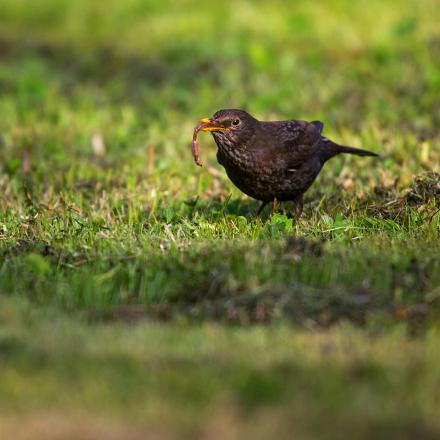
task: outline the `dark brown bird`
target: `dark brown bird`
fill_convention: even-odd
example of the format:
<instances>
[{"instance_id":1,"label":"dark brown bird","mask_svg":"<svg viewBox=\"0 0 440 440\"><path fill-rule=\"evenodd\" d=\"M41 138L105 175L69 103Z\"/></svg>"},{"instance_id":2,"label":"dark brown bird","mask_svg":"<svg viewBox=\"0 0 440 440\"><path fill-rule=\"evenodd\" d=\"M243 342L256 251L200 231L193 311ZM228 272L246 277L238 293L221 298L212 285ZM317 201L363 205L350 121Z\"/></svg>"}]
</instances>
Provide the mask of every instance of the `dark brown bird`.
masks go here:
<instances>
[{"instance_id":1,"label":"dark brown bird","mask_svg":"<svg viewBox=\"0 0 440 440\"><path fill-rule=\"evenodd\" d=\"M229 178L243 192L253 198L263 202L258 212L257 217L269 202L273 202L275 207L277 201L293 201L296 218L301 216L303 205L303 195L316 179L326 161L341 153L347 153L362 156L378 156L370 151L339 145L322 136L323 123L318 121L309 122L298 120L274 121L259 121L243 110L233 109L224 109L216 112L212 118L202 119L195 130L193 141L193 153L195 161L199 165L197 137L198 131L211 131L218 147L217 160L224 167Z\"/></svg>"}]
</instances>

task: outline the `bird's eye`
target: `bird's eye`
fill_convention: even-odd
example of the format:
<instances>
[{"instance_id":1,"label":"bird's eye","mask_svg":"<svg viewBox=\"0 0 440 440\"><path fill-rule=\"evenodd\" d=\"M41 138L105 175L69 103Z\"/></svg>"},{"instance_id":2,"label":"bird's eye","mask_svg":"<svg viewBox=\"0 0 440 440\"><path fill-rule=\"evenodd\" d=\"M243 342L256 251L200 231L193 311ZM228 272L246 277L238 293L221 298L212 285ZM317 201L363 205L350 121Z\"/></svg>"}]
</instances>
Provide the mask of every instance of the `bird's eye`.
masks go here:
<instances>
[{"instance_id":1,"label":"bird's eye","mask_svg":"<svg viewBox=\"0 0 440 440\"><path fill-rule=\"evenodd\" d=\"M239 125L240 121L239 119L234 119L232 122L233 125L235 126Z\"/></svg>"}]
</instances>

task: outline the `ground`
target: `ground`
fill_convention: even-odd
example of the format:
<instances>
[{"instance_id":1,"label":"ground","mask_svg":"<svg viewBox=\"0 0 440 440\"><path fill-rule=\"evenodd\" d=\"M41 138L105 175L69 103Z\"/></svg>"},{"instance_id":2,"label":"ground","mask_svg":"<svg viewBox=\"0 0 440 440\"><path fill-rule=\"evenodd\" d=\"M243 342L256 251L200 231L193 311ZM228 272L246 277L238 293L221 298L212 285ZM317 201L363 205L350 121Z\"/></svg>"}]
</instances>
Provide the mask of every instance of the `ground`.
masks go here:
<instances>
[{"instance_id":1,"label":"ground","mask_svg":"<svg viewBox=\"0 0 440 440\"><path fill-rule=\"evenodd\" d=\"M379 1L274 2L242 1L215 4L197 2L46 0L0 0L0 436L6 438L274 438L437 438L440 434L440 313L440 135L440 10L435 0L387 2ZM376 151L380 158L343 157L332 160L306 195L303 217L296 223L287 204L278 212L255 219L258 203L235 190L215 158L215 146L209 134L200 134L202 169L191 160L192 129L200 119L228 106L245 108L261 119L322 119L325 134L339 143Z\"/></svg>"}]
</instances>

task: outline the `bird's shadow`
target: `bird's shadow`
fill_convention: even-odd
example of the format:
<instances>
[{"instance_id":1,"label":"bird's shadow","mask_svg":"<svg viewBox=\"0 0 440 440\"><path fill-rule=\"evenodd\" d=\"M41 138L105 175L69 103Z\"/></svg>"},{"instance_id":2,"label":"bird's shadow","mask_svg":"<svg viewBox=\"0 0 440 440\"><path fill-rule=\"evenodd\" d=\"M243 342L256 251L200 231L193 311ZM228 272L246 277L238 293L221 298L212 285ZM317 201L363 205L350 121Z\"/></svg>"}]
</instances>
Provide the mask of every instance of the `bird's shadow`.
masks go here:
<instances>
[{"instance_id":1,"label":"bird's shadow","mask_svg":"<svg viewBox=\"0 0 440 440\"><path fill-rule=\"evenodd\" d=\"M256 200L235 198L228 197L224 200L217 199L207 200L203 200L198 198L184 202L191 207L188 217L191 219L202 216L209 218L214 220L220 216L229 216L245 217L248 221L257 220L265 221L271 218L272 214L272 205L268 204L262 211L260 216L258 218L257 214L262 202ZM293 217L287 203L283 203L276 212L284 213L289 217Z\"/></svg>"},{"instance_id":2,"label":"bird's shadow","mask_svg":"<svg viewBox=\"0 0 440 440\"><path fill-rule=\"evenodd\" d=\"M207 200L198 198L185 202L191 209L189 210L188 215L190 219L201 216L204 216L209 218L227 215L240 216L246 217L248 219L255 218L260 205L259 201L228 197L224 200L216 199Z\"/></svg>"}]
</instances>

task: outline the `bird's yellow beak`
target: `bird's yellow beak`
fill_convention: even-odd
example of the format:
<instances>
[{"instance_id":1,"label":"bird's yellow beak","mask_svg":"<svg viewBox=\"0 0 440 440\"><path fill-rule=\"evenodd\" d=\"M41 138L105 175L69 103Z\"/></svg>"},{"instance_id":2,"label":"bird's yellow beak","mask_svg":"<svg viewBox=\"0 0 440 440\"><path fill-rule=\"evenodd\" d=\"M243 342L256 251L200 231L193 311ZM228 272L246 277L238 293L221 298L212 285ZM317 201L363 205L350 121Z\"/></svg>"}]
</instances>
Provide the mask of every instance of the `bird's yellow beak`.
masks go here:
<instances>
[{"instance_id":1,"label":"bird's yellow beak","mask_svg":"<svg viewBox=\"0 0 440 440\"><path fill-rule=\"evenodd\" d=\"M202 124L206 124L207 125L202 125L200 129L202 131L217 131L228 130L223 125L212 119L208 118L204 118L200 120L201 125Z\"/></svg>"}]
</instances>

